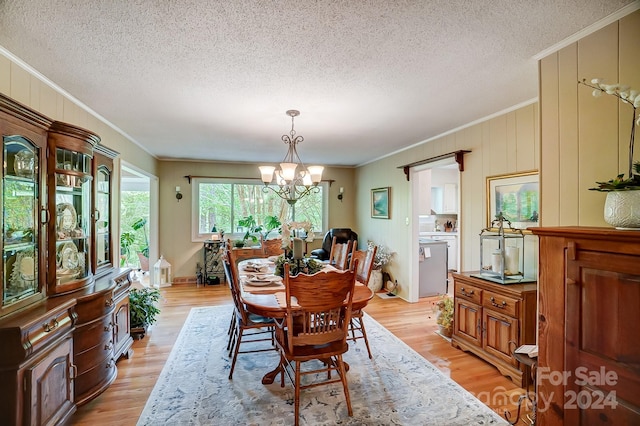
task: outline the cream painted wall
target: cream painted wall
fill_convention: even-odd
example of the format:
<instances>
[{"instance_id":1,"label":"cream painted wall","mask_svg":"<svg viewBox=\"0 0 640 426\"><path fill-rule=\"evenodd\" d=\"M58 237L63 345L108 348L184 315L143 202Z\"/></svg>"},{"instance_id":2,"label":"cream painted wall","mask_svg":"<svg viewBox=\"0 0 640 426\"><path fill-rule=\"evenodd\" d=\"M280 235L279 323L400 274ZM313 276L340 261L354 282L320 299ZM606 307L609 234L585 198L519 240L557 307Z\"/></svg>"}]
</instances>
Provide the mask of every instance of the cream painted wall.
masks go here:
<instances>
[{"instance_id":1,"label":"cream painted wall","mask_svg":"<svg viewBox=\"0 0 640 426\"><path fill-rule=\"evenodd\" d=\"M120 153L119 158L124 159L131 164L153 175L157 175L157 160L116 130L75 103L67 97L0 52L0 92L37 111L54 120L61 121L87 129L99 135L102 144Z\"/></svg>"},{"instance_id":2,"label":"cream painted wall","mask_svg":"<svg viewBox=\"0 0 640 426\"><path fill-rule=\"evenodd\" d=\"M115 231L119 229L120 183L120 161L124 160L149 174L157 175L158 163L156 159L131 141L115 129L87 111L71 100L64 94L52 87L41 79L0 52L0 92L37 111L53 120L61 121L90 130L100 136L102 145L117 151L119 155L114 163L113 201L111 214ZM112 243L115 247L119 247L117 231Z\"/></svg>"},{"instance_id":3,"label":"cream painted wall","mask_svg":"<svg viewBox=\"0 0 640 426\"><path fill-rule=\"evenodd\" d=\"M625 17L541 60L540 65L540 89L542 152L541 164L542 212L541 221L544 226L569 225L594 226L607 226L603 219L604 193L589 191L596 181L605 181L628 171L628 148L631 126L632 107L611 96L593 97L589 88L576 84L581 79L603 78L610 83L622 82L640 91L640 10ZM635 161L640 160L640 153L635 149Z\"/></svg>"},{"instance_id":4,"label":"cream painted wall","mask_svg":"<svg viewBox=\"0 0 640 426\"><path fill-rule=\"evenodd\" d=\"M361 241L370 240L388 247L396 253L387 269L400 286L399 296L409 300L410 286L417 286L418 282L412 282L411 259L418 254L412 251L412 240L418 237L411 234L411 202L411 183L407 181L404 173L398 166L459 150L469 150L473 152L464 155L465 171L460 174L460 194L461 202L459 220L461 267L464 271L479 269L479 232L486 224L486 177L490 176L539 169L538 103L534 103L515 110L361 167L356 170L357 198L356 214L357 226ZM386 220L370 218L370 189L385 186L391 187L391 219ZM530 236L527 243L527 251L535 253L536 237Z\"/></svg>"},{"instance_id":5,"label":"cream painted wall","mask_svg":"<svg viewBox=\"0 0 640 426\"><path fill-rule=\"evenodd\" d=\"M191 186L185 176L198 176L255 178L258 183L260 177L256 164L177 161L160 161L159 175L160 181L160 252L172 265L173 277L195 277L196 263L203 260L203 242L191 242L191 223L192 201ZM326 167L322 179L334 181L329 188L328 227L350 227L355 229L355 202L356 188L354 182L354 168ZM184 197L178 203L175 196L175 186L180 186ZM321 246L321 237L309 246L309 250ZM344 188L343 200L339 201L337 197L340 187Z\"/></svg>"}]
</instances>

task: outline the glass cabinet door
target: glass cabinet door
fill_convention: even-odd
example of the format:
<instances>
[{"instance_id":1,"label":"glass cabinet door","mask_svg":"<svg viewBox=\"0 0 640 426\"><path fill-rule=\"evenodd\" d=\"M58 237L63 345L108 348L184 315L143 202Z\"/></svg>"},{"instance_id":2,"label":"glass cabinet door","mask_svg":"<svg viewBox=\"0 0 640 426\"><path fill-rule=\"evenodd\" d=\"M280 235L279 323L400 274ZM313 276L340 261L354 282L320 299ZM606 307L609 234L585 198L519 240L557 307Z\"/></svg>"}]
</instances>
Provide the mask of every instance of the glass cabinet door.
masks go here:
<instances>
[{"instance_id":1,"label":"glass cabinet door","mask_svg":"<svg viewBox=\"0 0 640 426\"><path fill-rule=\"evenodd\" d=\"M92 223L91 199L92 181L91 171L92 157L87 154L66 149L56 148L55 189L55 227L56 231L55 250L51 255L55 255L56 275L56 292L64 291L65 285L86 279L91 275L91 263L90 259ZM67 285L70 289L76 286Z\"/></svg>"},{"instance_id":2,"label":"glass cabinet door","mask_svg":"<svg viewBox=\"0 0 640 426\"><path fill-rule=\"evenodd\" d=\"M39 148L23 136L3 136L3 174L2 178L3 234L2 247L3 253L2 308L15 304L35 294L40 292L38 267L39 261L39 193L38 178Z\"/></svg>"},{"instance_id":3,"label":"glass cabinet door","mask_svg":"<svg viewBox=\"0 0 640 426\"><path fill-rule=\"evenodd\" d=\"M107 167L99 165L96 176L96 215L95 219L96 223L96 267L99 269L112 266L111 228L110 213L111 181L111 172Z\"/></svg>"}]
</instances>

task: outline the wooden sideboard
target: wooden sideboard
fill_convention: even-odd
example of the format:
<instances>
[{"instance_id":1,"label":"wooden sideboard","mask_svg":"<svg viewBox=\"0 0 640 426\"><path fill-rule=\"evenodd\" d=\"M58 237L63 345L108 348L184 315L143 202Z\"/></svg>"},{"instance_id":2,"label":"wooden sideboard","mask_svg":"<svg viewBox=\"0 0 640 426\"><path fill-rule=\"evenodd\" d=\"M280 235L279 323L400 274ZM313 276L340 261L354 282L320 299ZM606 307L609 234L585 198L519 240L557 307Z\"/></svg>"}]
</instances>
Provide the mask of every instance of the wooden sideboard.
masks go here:
<instances>
[{"instance_id":1,"label":"wooden sideboard","mask_svg":"<svg viewBox=\"0 0 640 426\"><path fill-rule=\"evenodd\" d=\"M533 283L503 285L471 276L471 273L453 273L454 283L454 323L452 339L452 346L471 352L493 365L505 376L509 376L516 385L526 388L529 378L525 373L526 367L517 361L512 355L513 348L525 344L536 344L535 325L537 284Z\"/></svg>"},{"instance_id":2,"label":"wooden sideboard","mask_svg":"<svg viewBox=\"0 0 640 426\"><path fill-rule=\"evenodd\" d=\"M16 313L0 321L0 396L0 424L31 425L64 424L75 411L75 407L93 399L112 383L116 375L115 361L124 354L128 356L133 342L129 332L128 294L131 283L129 277L131 269L123 269L97 279L93 286L82 291L49 299L27 310ZM126 323L121 321L126 312ZM125 307L117 309L118 303Z\"/></svg>"},{"instance_id":3,"label":"wooden sideboard","mask_svg":"<svg viewBox=\"0 0 640 426\"><path fill-rule=\"evenodd\" d=\"M640 424L640 342L638 328L640 321L640 232L615 230L610 228L570 227L530 228L539 238L539 351L537 379L538 425L589 425L600 424L623 425Z\"/></svg>"}]
</instances>

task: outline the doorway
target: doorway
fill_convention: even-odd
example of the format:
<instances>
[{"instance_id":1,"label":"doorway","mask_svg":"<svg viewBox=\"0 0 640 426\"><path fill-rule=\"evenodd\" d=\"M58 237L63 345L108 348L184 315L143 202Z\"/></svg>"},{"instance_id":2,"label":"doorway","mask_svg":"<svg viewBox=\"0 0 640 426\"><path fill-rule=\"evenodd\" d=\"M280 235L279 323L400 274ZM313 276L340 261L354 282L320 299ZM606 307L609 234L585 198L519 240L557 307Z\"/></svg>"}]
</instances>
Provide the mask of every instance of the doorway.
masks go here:
<instances>
[{"instance_id":1,"label":"doorway","mask_svg":"<svg viewBox=\"0 0 640 426\"><path fill-rule=\"evenodd\" d=\"M122 161L120 173L120 267L129 267L149 275L149 282L153 282L153 266L158 256L158 234L157 230L158 224L158 178Z\"/></svg>"},{"instance_id":2,"label":"doorway","mask_svg":"<svg viewBox=\"0 0 640 426\"><path fill-rule=\"evenodd\" d=\"M446 281L444 285L440 282L433 284L432 274L426 274L424 265L425 261L424 247L436 242L446 243L446 256L440 256L446 260L435 262L435 259L429 259L429 263L436 263L437 272L435 273L439 280L448 280L449 273L460 269L460 256L459 231L461 226L460 207L460 172L454 158L448 158L415 167L410 170L412 226L410 228L411 253L413 253L411 265L411 286L409 297L410 302L418 301L420 294L451 292L452 288ZM432 244L434 249L441 244ZM432 287L427 290L425 286Z\"/></svg>"}]
</instances>

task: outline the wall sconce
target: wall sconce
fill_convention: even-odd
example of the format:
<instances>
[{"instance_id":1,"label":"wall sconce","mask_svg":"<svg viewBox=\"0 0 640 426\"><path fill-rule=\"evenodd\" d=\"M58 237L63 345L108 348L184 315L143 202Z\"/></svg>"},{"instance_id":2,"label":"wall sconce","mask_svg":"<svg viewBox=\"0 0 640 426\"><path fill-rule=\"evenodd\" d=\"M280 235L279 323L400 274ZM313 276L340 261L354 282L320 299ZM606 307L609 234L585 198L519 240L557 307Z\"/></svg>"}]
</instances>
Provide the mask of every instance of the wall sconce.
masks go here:
<instances>
[{"instance_id":1,"label":"wall sconce","mask_svg":"<svg viewBox=\"0 0 640 426\"><path fill-rule=\"evenodd\" d=\"M182 191L181 190L180 186L176 186L176 198L178 202L183 198L183 196L180 191Z\"/></svg>"},{"instance_id":2,"label":"wall sconce","mask_svg":"<svg viewBox=\"0 0 640 426\"><path fill-rule=\"evenodd\" d=\"M340 199L341 203L343 199L344 187L340 187L339 189L339 193L337 197L339 201Z\"/></svg>"}]
</instances>

